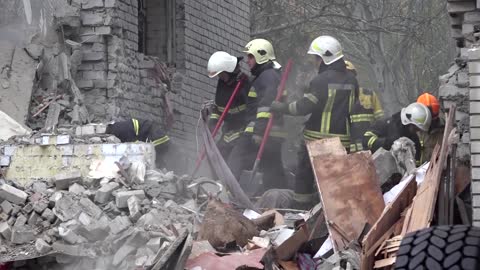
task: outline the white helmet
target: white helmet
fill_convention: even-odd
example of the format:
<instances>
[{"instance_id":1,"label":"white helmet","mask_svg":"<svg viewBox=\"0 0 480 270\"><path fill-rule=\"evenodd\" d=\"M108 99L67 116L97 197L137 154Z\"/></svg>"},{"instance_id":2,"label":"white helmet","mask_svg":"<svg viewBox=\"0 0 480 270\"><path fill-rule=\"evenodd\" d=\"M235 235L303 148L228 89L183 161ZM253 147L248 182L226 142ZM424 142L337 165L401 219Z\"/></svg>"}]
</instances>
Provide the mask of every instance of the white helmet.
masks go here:
<instances>
[{"instance_id":1,"label":"white helmet","mask_svg":"<svg viewBox=\"0 0 480 270\"><path fill-rule=\"evenodd\" d=\"M424 105L420 103L413 103L404 108L401 111L401 120L404 125L413 124L419 128L424 131L428 131L430 127L432 117L429 108Z\"/></svg>"},{"instance_id":2,"label":"white helmet","mask_svg":"<svg viewBox=\"0 0 480 270\"><path fill-rule=\"evenodd\" d=\"M233 72L235 69L237 65L238 61L237 57L231 55L226 52L222 51L218 51L214 53L213 53L209 59L207 67L209 77L212 78L216 76L222 72Z\"/></svg>"},{"instance_id":3,"label":"white helmet","mask_svg":"<svg viewBox=\"0 0 480 270\"><path fill-rule=\"evenodd\" d=\"M270 60L274 60L276 59L273 47L271 43L267 40L263 39L254 39L247 43L243 52L253 55L257 64L262 64L267 62Z\"/></svg>"},{"instance_id":4,"label":"white helmet","mask_svg":"<svg viewBox=\"0 0 480 270\"><path fill-rule=\"evenodd\" d=\"M325 64L328 65L340 59L344 56L343 53L342 47L338 40L330 36L319 36L312 42L307 53L310 54L314 54L320 56Z\"/></svg>"}]
</instances>

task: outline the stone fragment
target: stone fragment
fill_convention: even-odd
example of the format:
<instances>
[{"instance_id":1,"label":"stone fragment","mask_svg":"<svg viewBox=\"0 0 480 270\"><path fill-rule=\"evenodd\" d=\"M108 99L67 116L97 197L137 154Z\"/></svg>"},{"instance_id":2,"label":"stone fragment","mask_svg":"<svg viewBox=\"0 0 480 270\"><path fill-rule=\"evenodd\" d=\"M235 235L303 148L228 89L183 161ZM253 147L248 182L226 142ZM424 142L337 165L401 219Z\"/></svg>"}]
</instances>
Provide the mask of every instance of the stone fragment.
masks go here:
<instances>
[{"instance_id":1,"label":"stone fragment","mask_svg":"<svg viewBox=\"0 0 480 270\"><path fill-rule=\"evenodd\" d=\"M41 254L43 254L49 252L51 249L51 247L47 242L40 238L38 238L35 243L35 247L37 251Z\"/></svg>"},{"instance_id":2,"label":"stone fragment","mask_svg":"<svg viewBox=\"0 0 480 270\"><path fill-rule=\"evenodd\" d=\"M11 213L13 209L13 207L11 203L6 200L4 200L0 205L1 208L3 212L7 214L7 215Z\"/></svg>"},{"instance_id":3,"label":"stone fragment","mask_svg":"<svg viewBox=\"0 0 480 270\"><path fill-rule=\"evenodd\" d=\"M15 244L22 244L30 242L34 240L35 236L33 228L30 227L26 225L15 228L15 227L12 229L11 242Z\"/></svg>"},{"instance_id":4,"label":"stone fragment","mask_svg":"<svg viewBox=\"0 0 480 270\"><path fill-rule=\"evenodd\" d=\"M39 221L40 217L36 212L32 212L29 217L27 223L29 225L33 226L37 225L38 221Z\"/></svg>"},{"instance_id":5,"label":"stone fragment","mask_svg":"<svg viewBox=\"0 0 480 270\"><path fill-rule=\"evenodd\" d=\"M55 185L57 190L67 190L72 183L79 181L83 178L80 171L70 171L68 172L59 174L54 177L54 179Z\"/></svg>"},{"instance_id":6,"label":"stone fragment","mask_svg":"<svg viewBox=\"0 0 480 270\"><path fill-rule=\"evenodd\" d=\"M110 229L113 234L117 234L125 230L131 226L132 224L130 220L127 216L117 216L109 223Z\"/></svg>"},{"instance_id":7,"label":"stone fragment","mask_svg":"<svg viewBox=\"0 0 480 270\"><path fill-rule=\"evenodd\" d=\"M91 200L87 198L81 198L79 202L80 206L82 207L85 212L95 219L99 219L102 214L102 210L94 203Z\"/></svg>"},{"instance_id":8,"label":"stone fragment","mask_svg":"<svg viewBox=\"0 0 480 270\"><path fill-rule=\"evenodd\" d=\"M47 208L46 208L43 212L41 216L42 216L42 218L51 223L52 222L55 220L55 215L54 213L51 209Z\"/></svg>"},{"instance_id":9,"label":"stone fragment","mask_svg":"<svg viewBox=\"0 0 480 270\"><path fill-rule=\"evenodd\" d=\"M70 193L79 194L81 194L87 190L81 185L77 183L75 183L71 185L68 189Z\"/></svg>"},{"instance_id":10,"label":"stone fragment","mask_svg":"<svg viewBox=\"0 0 480 270\"><path fill-rule=\"evenodd\" d=\"M12 186L7 184L3 184L0 188L0 199L6 200L12 203L17 204L21 204L25 203L26 199L27 199L28 195L27 193Z\"/></svg>"},{"instance_id":11,"label":"stone fragment","mask_svg":"<svg viewBox=\"0 0 480 270\"><path fill-rule=\"evenodd\" d=\"M28 203L23 207L21 211L23 211L21 212L27 215L30 214L33 210L33 204L30 202Z\"/></svg>"},{"instance_id":12,"label":"stone fragment","mask_svg":"<svg viewBox=\"0 0 480 270\"><path fill-rule=\"evenodd\" d=\"M95 201L99 203L105 203L109 201L111 197L113 191L119 188L119 184L115 182L111 182L104 185L99 189L98 190L95 195Z\"/></svg>"},{"instance_id":13,"label":"stone fragment","mask_svg":"<svg viewBox=\"0 0 480 270\"><path fill-rule=\"evenodd\" d=\"M106 238L109 234L110 228L109 226L110 222L106 216L104 216L98 220L93 220L93 222L87 226L79 227L77 231L80 235L84 237L90 241L100 241Z\"/></svg>"},{"instance_id":14,"label":"stone fragment","mask_svg":"<svg viewBox=\"0 0 480 270\"><path fill-rule=\"evenodd\" d=\"M127 201L127 203L130 215L131 220L135 222L135 221L139 219L142 214L141 211L140 200L135 196L131 196Z\"/></svg>"},{"instance_id":15,"label":"stone fragment","mask_svg":"<svg viewBox=\"0 0 480 270\"><path fill-rule=\"evenodd\" d=\"M2 222L1 224L0 222L0 235L2 235L6 240L10 240L11 238L11 229L10 225L6 222Z\"/></svg>"},{"instance_id":16,"label":"stone fragment","mask_svg":"<svg viewBox=\"0 0 480 270\"><path fill-rule=\"evenodd\" d=\"M48 202L45 200L38 200L40 201L36 201L33 205L33 210L38 213L40 214L44 212L45 208L46 210L48 206Z\"/></svg>"},{"instance_id":17,"label":"stone fragment","mask_svg":"<svg viewBox=\"0 0 480 270\"><path fill-rule=\"evenodd\" d=\"M83 242L81 237L71 229L62 227L59 227L58 231L61 238L68 243L72 244L79 243Z\"/></svg>"},{"instance_id":18,"label":"stone fragment","mask_svg":"<svg viewBox=\"0 0 480 270\"><path fill-rule=\"evenodd\" d=\"M131 191L122 191L118 192L115 194L116 200L116 206L119 208L125 208L128 206L127 202L129 198L133 196L137 196L139 198L138 199L142 200L145 198L145 194L143 190L133 190Z\"/></svg>"},{"instance_id":19,"label":"stone fragment","mask_svg":"<svg viewBox=\"0 0 480 270\"><path fill-rule=\"evenodd\" d=\"M20 214L17 218L15 222L14 227L19 227L23 226L27 223L27 219L24 215Z\"/></svg>"},{"instance_id":20,"label":"stone fragment","mask_svg":"<svg viewBox=\"0 0 480 270\"><path fill-rule=\"evenodd\" d=\"M91 217L87 214L83 212L79 215L78 220L82 225L87 226L91 224L92 222L92 221Z\"/></svg>"},{"instance_id":21,"label":"stone fragment","mask_svg":"<svg viewBox=\"0 0 480 270\"><path fill-rule=\"evenodd\" d=\"M53 211L58 218L63 221L67 221L72 219L77 216L80 212L81 208L77 201L73 200L68 194L62 194L61 198L57 200L54 208Z\"/></svg>"}]
</instances>

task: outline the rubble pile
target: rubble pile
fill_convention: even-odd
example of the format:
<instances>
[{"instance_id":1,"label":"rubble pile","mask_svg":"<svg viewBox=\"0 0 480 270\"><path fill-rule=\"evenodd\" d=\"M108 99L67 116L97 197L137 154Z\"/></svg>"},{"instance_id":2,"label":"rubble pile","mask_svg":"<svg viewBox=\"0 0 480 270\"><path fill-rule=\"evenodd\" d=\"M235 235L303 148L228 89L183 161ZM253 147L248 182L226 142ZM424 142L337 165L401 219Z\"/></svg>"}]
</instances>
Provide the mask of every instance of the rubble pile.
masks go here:
<instances>
[{"instance_id":1,"label":"rubble pile","mask_svg":"<svg viewBox=\"0 0 480 270\"><path fill-rule=\"evenodd\" d=\"M54 182L36 181L24 188L11 181L2 181L0 188L0 233L1 237L0 262L19 261L50 255L36 260L28 260L29 265L38 263L38 267L29 269L48 269L48 263L65 265L65 269L78 269L73 266L81 263L83 269L131 269L152 266L158 254L162 254L179 235L186 231L193 232L193 215L195 211L195 204L186 188L187 178L174 176L173 172L147 170L143 167L144 177L131 178L120 176L113 179L85 179L77 172L55 176ZM139 168L131 165L126 171L128 175ZM20 267L23 263L17 262Z\"/></svg>"}]
</instances>

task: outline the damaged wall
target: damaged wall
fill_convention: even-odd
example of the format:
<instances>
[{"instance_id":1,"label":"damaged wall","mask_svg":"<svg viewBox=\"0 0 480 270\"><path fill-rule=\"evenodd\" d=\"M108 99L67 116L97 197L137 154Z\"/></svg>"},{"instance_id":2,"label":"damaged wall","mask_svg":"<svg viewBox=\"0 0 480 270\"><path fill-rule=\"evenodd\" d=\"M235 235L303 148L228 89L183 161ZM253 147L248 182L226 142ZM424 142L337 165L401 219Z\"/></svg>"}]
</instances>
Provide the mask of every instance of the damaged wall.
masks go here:
<instances>
[{"instance_id":1,"label":"damaged wall","mask_svg":"<svg viewBox=\"0 0 480 270\"><path fill-rule=\"evenodd\" d=\"M442 102L442 108L448 108L452 103L457 105L457 109L456 115L457 121L457 127L461 136L460 142L458 145L457 155L460 161L467 164L471 164L472 188L473 225L480 226L480 114L480 46L479 42L480 32L480 1L471 0L469 1L447 1L447 7L450 17L452 29L452 37L456 40L458 55L448 73L440 77L441 85L439 91Z\"/></svg>"}]
</instances>

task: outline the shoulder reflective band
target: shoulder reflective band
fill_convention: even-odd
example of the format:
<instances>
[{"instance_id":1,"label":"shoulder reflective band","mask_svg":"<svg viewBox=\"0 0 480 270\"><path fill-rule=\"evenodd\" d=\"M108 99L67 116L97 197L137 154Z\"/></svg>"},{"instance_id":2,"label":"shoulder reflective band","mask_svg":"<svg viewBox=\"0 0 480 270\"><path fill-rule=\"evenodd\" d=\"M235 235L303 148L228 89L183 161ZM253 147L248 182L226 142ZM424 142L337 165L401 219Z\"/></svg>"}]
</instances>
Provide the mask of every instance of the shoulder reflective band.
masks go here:
<instances>
[{"instance_id":1,"label":"shoulder reflective band","mask_svg":"<svg viewBox=\"0 0 480 270\"><path fill-rule=\"evenodd\" d=\"M339 90L354 90L354 88L355 88L353 84L328 84L328 88L330 89Z\"/></svg>"},{"instance_id":2,"label":"shoulder reflective band","mask_svg":"<svg viewBox=\"0 0 480 270\"><path fill-rule=\"evenodd\" d=\"M169 138L166 134L166 136L160 138L154 141L153 140L153 145L156 146L160 145L167 142L168 140L169 142Z\"/></svg>"},{"instance_id":3,"label":"shoulder reflective band","mask_svg":"<svg viewBox=\"0 0 480 270\"><path fill-rule=\"evenodd\" d=\"M220 117L220 115L218 114L211 114L210 117L210 119L219 119Z\"/></svg>"},{"instance_id":4,"label":"shoulder reflective band","mask_svg":"<svg viewBox=\"0 0 480 270\"><path fill-rule=\"evenodd\" d=\"M306 94L304 94L305 99L306 98L313 103L316 104L318 103L318 100L316 96L310 93Z\"/></svg>"},{"instance_id":5,"label":"shoulder reflective band","mask_svg":"<svg viewBox=\"0 0 480 270\"><path fill-rule=\"evenodd\" d=\"M139 134L139 121L136 119L132 119L133 124L134 128L135 135L138 136Z\"/></svg>"},{"instance_id":6,"label":"shoulder reflective band","mask_svg":"<svg viewBox=\"0 0 480 270\"><path fill-rule=\"evenodd\" d=\"M350 116L351 120L352 123L363 122L372 122L374 119L374 115L370 114L355 114Z\"/></svg>"}]
</instances>

